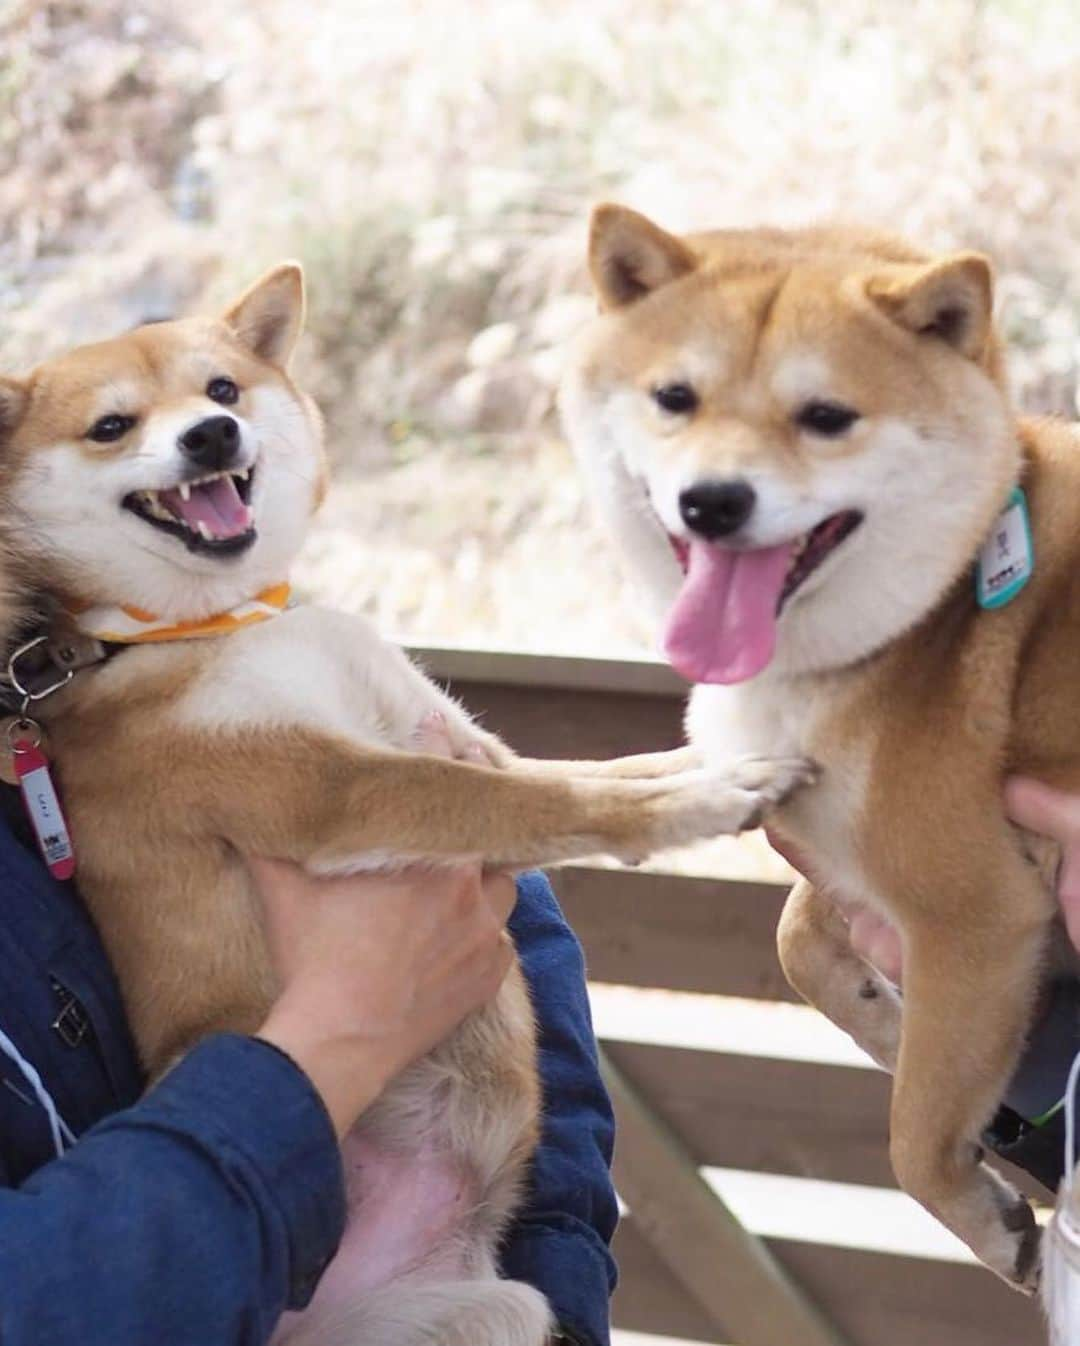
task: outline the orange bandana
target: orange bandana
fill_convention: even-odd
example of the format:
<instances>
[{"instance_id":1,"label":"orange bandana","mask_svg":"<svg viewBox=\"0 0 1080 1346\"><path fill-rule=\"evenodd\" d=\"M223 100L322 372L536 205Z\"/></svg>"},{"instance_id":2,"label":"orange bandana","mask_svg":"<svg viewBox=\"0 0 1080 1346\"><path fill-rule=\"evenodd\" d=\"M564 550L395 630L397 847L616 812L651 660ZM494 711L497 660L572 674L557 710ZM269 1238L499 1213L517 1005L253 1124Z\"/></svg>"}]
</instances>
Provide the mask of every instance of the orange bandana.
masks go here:
<instances>
[{"instance_id":1,"label":"orange bandana","mask_svg":"<svg viewBox=\"0 0 1080 1346\"><path fill-rule=\"evenodd\" d=\"M280 614L287 604L290 594L290 584L282 583L265 589L254 598L227 611L199 621L171 623L136 607L90 607L72 612L80 632L106 643L129 644L164 642L214 637L230 634L244 627L265 621Z\"/></svg>"}]
</instances>

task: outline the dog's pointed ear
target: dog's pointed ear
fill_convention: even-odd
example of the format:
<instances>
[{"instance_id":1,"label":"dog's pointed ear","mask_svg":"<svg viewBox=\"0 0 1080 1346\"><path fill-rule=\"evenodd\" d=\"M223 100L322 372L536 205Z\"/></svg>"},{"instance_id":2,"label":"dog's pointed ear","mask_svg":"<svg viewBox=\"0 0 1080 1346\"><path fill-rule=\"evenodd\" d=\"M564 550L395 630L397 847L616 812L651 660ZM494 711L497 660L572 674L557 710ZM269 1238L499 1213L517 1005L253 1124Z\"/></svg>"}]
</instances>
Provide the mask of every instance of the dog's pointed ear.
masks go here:
<instances>
[{"instance_id":1,"label":"dog's pointed ear","mask_svg":"<svg viewBox=\"0 0 1080 1346\"><path fill-rule=\"evenodd\" d=\"M868 296L894 321L919 335L943 340L972 360L982 360L990 341L993 301L993 273L991 263L984 255L973 252L958 252L928 264L893 266L871 277L867 287Z\"/></svg>"},{"instance_id":2,"label":"dog's pointed ear","mask_svg":"<svg viewBox=\"0 0 1080 1346\"><path fill-rule=\"evenodd\" d=\"M24 382L10 377L0 376L0 443L7 439L14 431L23 415L29 398L29 389Z\"/></svg>"},{"instance_id":3,"label":"dog's pointed ear","mask_svg":"<svg viewBox=\"0 0 1080 1346\"><path fill-rule=\"evenodd\" d=\"M695 269L698 258L683 241L662 229L644 216L626 207L614 204L604 204L595 208L591 216L588 253L590 272L602 309L607 310L623 307Z\"/></svg>"},{"instance_id":4,"label":"dog's pointed ear","mask_svg":"<svg viewBox=\"0 0 1080 1346\"><path fill-rule=\"evenodd\" d=\"M305 307L303 272L299 263L291 261L276 265L251 286L224 314L224 321L242 343L261 359L283 368L287 365L303 327Z\"/></svg>"}]
</instances>

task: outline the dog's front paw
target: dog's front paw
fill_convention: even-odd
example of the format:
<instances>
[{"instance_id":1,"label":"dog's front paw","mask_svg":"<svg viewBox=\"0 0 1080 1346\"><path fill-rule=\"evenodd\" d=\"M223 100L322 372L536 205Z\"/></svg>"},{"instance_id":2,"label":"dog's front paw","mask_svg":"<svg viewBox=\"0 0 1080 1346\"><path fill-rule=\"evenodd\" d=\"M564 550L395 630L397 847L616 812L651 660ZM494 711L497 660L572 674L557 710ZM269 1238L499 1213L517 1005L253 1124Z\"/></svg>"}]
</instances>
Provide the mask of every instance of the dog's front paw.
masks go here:
<instances>
[{"instance_id":1,"label":"dog's front paw","mask_svg":"<svg viewBox=\"0 0 1080 1346\"><path fill-rule=\"evenodd\" d=\"M801 757L747 757L713 773L732 795L732 808L745 810L744 818L732 831L749 830L760 826L767 814L803 786L814 783L820 775L820 768L814 761Z\"/></svg>"},{"instance_id":2,"label":"dog's front paw","mask_svg":"<svg viewBox=\"0 0 1080 1346\"><path fill-rule=\"evenodd\" d=\"M769 811L801 786L812 782L817 776L817 766L803 758L746 758L721 769L702 769L669 778L663 787L665 802L658 837L639 837L635 858L639 859L657 847L677 846L721 835L732 835L758 826Z\"/></svg>"}]
</instances>

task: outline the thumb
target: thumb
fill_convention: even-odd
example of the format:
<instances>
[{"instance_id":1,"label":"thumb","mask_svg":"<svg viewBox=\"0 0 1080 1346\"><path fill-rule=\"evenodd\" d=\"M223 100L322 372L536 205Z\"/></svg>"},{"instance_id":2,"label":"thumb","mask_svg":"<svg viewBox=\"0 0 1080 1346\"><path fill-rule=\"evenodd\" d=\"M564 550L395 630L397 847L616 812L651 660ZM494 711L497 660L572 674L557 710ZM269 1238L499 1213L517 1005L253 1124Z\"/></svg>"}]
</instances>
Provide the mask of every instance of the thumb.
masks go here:
<instances>
[{"instance_id":1,"label":"thumb","mask_svg":"<svg viewBox=\"0 0 1080 1346\"><path fill-rule=\"evenodd\" d=\"M1062 847L1062 856L1057 883L1057 894L1070 940L1075 948L1080 949L1080 797L1057 790L1040 782L1026 778L1014 777L1006 781L1005 792L1006 811L1011 820L1029 830L1057 841Z\"/></svg>"},{"instance_id":2,"label":"thumb","mask_svg":"<svg viewBox=\"0 0 1080 1346\"><path fill-rule=\"evenodd\" d=\"M1029 830L1057 841L1063 845L1080 844L1080 797L1061 791L1029 778L1012 777L1007 780L1005 787L1006 812L1012 821Z\"/></svg>"},{"instance_id":3,"label":"thumb","mask_svg":"<svg viewBox=\"0 0 1080 1346\"><path fill-rule=\"evenodd\" d=\"M1069 938L1074 948L1080 951L1080 847L1065 848L1058 879L1057 894L1063 914Z\"/></svg>"}]
</instances>

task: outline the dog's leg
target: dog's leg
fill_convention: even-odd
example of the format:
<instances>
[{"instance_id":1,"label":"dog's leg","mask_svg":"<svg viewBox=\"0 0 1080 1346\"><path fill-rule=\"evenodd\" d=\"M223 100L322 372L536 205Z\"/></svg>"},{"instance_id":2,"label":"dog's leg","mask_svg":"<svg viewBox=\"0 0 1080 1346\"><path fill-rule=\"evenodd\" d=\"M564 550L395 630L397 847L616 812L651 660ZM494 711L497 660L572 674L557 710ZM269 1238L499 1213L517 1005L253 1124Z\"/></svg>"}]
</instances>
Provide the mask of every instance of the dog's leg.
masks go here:
<instances>
[{"instance_id":1,"label":"dog's leg","mask_svg":"<svg viewBox=\"0 0 1080 1346\"><path fill-rule=\"evenodd\" d=\"M604 853L636 861L657 850L758 825L768 808L814 777L813 769L802 759L751 759L720 770L691 772L655 780L560 779L426 756L363 750L343 740L295 731L224 740L216 751L177 755L178 770L188 773L186 793L209 835L224 836L241 851L295 859L321 870L343 869L380 860L451 860L476 854L505 867L522 867ZM273 783L267 790L238 791L229 783L237 778ZM226 782L213 768L216 760L230 760L235 769Z\"/></svg>"},{"instance_id":2,"label":"dog's leg","mask_svg":"<svg viewBox=\"0 0 1080 1346\"><path fill-rule=\"evenodd\" d=\"M1038 1229L1030 1207L1020 1194L982 1161L981 1135L1002 1097L1026 1031L1046 947L1051 901L1030 867L1012 850L1003 847L997 863L977 866L988 889L952 894L936 913L929 910L905 925L904 1008L901 1048L892 1103L891 1148L894 1169L900 1185L957 1234L992 1269L1017 1288L1032 1294L1038 1281Z\"/></svg>"},{"instance_id":3,"label":"dog's leg","mask_svg":"<svg viewBox=\"0 0 1080 1346\"><path fill-rule=\"evenodd\" d=\"M780 960L787 979L795 990L855 1040L885 1071L895 1073L900 1042L902 1002L896 989L852 950L845 921L836 906L804 879L794 887L783 909L777 935Z\"/></svg>"},{"instance_id":4,"label":"dog's leg","mask_svg":"<svg viewBox=\"0 0 1080 1346\"><path fill-rule=\"evenodd\" d=\"M703 762L700 755L693 747L686 746L669 751L635 755L602 761L588 760L564 760L517 758L510 763L511 769L523 769L533 774L566 777L583 777L613 779L658 779L701 768Z\"/></svg>"}]
</instances>

